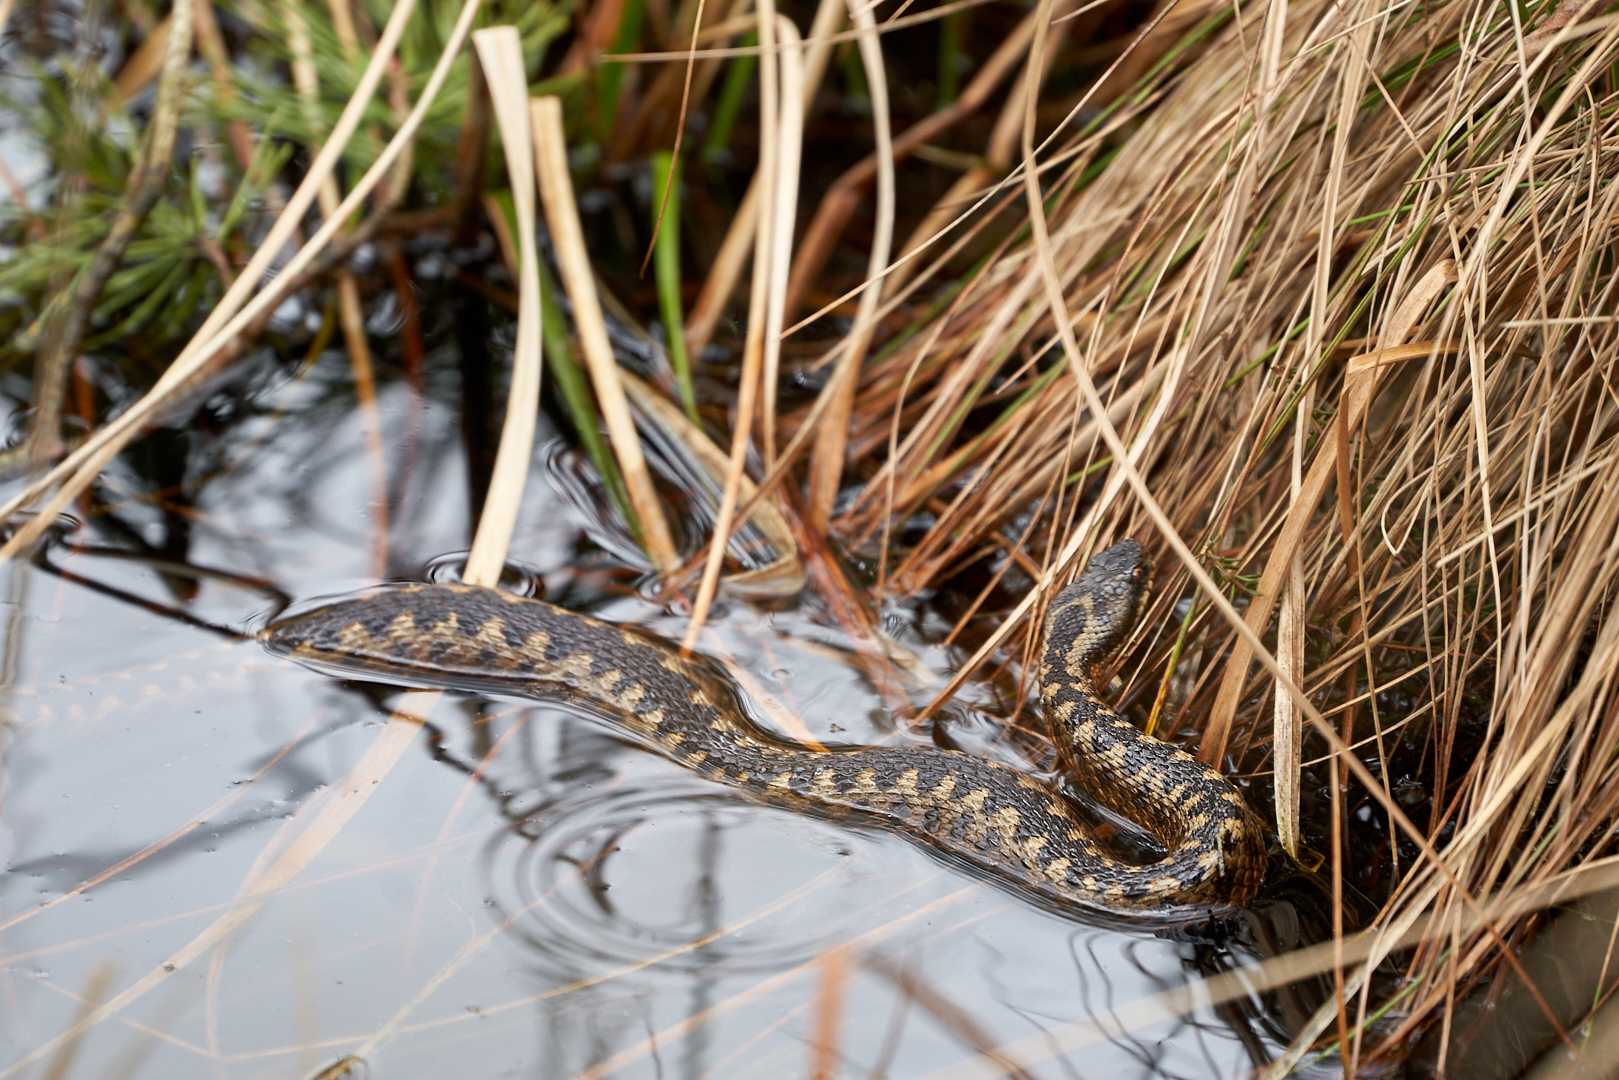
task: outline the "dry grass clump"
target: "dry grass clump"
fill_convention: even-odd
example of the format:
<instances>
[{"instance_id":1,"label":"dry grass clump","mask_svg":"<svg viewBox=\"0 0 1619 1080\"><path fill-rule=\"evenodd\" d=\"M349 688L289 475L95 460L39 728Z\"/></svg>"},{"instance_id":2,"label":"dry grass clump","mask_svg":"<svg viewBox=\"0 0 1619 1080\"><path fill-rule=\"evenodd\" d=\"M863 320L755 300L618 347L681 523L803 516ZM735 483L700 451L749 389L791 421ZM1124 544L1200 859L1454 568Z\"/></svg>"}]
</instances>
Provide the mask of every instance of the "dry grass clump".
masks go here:
<instances>
[{"instance_id":1,"label":"dry grass clump","mask_svg":"<svg viewBox=\"0 0 1619 1080\"><path fill-rule=\"evenodd\" d=\"M1477 927L1464 898L1510 894L1607 857L1619 792L1619 609L1619 342L1614 292L1619 23L1547 5L1518 23L1514 10L1480 2L1423 5L1308 1L1243 8L1184 72L1147 79L1117 110L1053 137L1038 153L1050 248L1083 363L1171 524L1366 766L1377 816L1403 843L1384 849L1379 926L1405 928L1425 914L1436 937L1406 957L1400 1018L1371 1043L1353 1035L1359 1059L1397 1051L1523 940L1531 916ZM879 544L898 519L928 526L890 561L886 588L904 595L936 584L988 554L1002 574L1055 577L1079 516L1089 523L1110 461L1062 351L1041 277L1041 243L1022 238L977 268L946 308L860 376L849 459L875 455L863 489L832 524L854 546ZM1202 754L1263 778L1275 769L1279 832L1295 850L1329 830L1334 880L1344 873L1338 828L1298 820L1299 711L1200 593L1173 649L1202 663L1180 715L1199 722ZM1159 623L1190 585L1178 567L1158 591ZM1340 1023L1357 1031L1374 1002L1364 992ZM1150 531L1140 514L1120 520L1117 533Z\"/></svg>"}]
</instances>

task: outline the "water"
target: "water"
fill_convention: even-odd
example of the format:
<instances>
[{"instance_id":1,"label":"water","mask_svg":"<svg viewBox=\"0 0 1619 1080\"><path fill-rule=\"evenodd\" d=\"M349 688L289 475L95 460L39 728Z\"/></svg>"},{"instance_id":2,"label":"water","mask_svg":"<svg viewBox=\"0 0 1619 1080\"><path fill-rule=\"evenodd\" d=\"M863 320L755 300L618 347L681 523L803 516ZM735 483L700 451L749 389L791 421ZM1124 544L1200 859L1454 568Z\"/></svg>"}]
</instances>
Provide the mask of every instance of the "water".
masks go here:
<instances>
[{"instance_id":1,"label":"water","mask_svg":"<svg viewBox=\"0 0 1619 1080\"><path fill-rule=\"evenodd\" d=\"M277 609L276 591L300 603L393 579L432 577L468 543L469 508L450 357L432 356L419 394L402 378L382 388L390 525L384 558L375 526L377 480L341 356L332 353L299 379L272 368L239 416L216 435L182 435L175 484L155 497L148 476L115 469L92 516L49 549L50 562L83 582L28 564L6 568L8 705L14 717L5 772L0 1063L62 1059L70 1077L300 1077L363 1047L371 1077L807 1077L828 995L841 994L829 1041L837 1077L930 1077L999 1044L1030 1039L1252 958L1249 948L1170 940L1058 916L943 864L912 844L758 806L625 742L588 714L553 704L448 695L356 814L290 883L217 944L166 973L161 967L225 914L247 883L315 813L383 731L399 690L337 681L277 659L222 630L255 630ZM758 716L772 697L819 739L861 743L896 737L892 707L856 661L852 644L811 598L773 611L726 600L701 645L750 677ZM543 422L511 556L546 597L678 637L684 620L660 607L621 527L602 514L587 471ZM1286 1043L1286 1009L1245 1002L1110 1036L1029 1068L1036 1077L1242 1077ZM937 645L939 621L918 608L887 620L921 663L903 694L924 702L960 656ZM983 742L993 689L972 686L951 713L962 743ZM187 564L219 572L196 581L165 565L103 551L159 550L179 531ZM87 1010L150 977L155 982L75 1040L50 1048Z\"/></svg>"}]
</instances>

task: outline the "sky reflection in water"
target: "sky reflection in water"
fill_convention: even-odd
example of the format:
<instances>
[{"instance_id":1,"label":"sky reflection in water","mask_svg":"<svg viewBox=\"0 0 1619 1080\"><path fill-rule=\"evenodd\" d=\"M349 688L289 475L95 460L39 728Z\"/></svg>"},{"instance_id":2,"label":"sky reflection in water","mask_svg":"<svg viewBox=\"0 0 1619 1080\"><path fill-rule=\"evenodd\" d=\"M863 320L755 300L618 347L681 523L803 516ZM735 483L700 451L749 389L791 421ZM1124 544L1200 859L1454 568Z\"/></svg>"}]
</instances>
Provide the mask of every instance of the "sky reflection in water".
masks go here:
<instances>
[{"instance_id":1,"label":"sky reflection in water","mask_svg":"<svg viewBox=\"0 0 1619 1080\"><path fill-rule=\"evenodd\" d=\"M826 951L851 942L837 1044L843 1076L925 1077L989 1046L1026 1038L1188 980L1195 946L1065 920L943 865L910 843L763 808L621 741L586 715L543 704L451 696L362 810L286 890L216 948L94 1028L77 1049L68 1076L299 1077L393 1025L370 1061L372 1077L576 1076L594 1067L625 1078L806 1076ZM5 1064L71 1026L98 982L102 1001L148 973L223 913L293 818L354 766L385 722L396 691L336 682L267 655L253 641L233 641L27 566L9 574L12 735L4 800ZM190 466L207 472L191 516L192 563L267 580L300 603L374 584L371 467L343 386L347 364L333 354L301 382L271 387L257 404L266 414L238 424ZM823 740L875 742L892 728L882 700L847 658L843 635L808 604L777 614L724 603L703 648L724 651ZM420 577L430 561L467 544L465 472L454 412L395 383L383 395L392 507L388 577ZM551 597L678 636L682 623L639 595L613 596L603 585L626 576L600 549L625 547L583 502L573 461L555 444L537 454L511 557L540 574ZM1253 1068L1238 1028L1255 1047L1277 1046L1256 1016L1209 1012L1103 1043L1031 1070L1036 1077L1237 1077ZM57 549L64 569L166 606L175 587L150 565ZM207 579L184 609L211 624L255 628L270 612L265 595ZM155 543L163 524L132 477L113 475L107 489L137 496L120 512ZM154 853L85 892L30 916L33 908L176 833ZM938 675L951 657L902 627L901 639ZM111 542L94 526L76 539Z\"/></svg>"}]
</instances>

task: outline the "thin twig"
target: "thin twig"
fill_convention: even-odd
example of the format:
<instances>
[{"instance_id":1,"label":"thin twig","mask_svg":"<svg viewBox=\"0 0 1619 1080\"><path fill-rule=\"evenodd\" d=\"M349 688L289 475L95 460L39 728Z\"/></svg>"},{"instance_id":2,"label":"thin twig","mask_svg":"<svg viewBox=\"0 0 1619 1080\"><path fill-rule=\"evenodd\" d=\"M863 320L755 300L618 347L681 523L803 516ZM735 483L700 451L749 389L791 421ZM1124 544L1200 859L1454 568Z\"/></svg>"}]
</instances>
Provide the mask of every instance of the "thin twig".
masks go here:
<instances>
[{"instance_id":1,"label":"thin twig","mask_svg":"<svg viewBox=\"0 0 1619 1080\"><path fill-rule=\"evenodd\" d=\"M103 288L118 268L129 245L164 192L170 171L182 100L185 65L191 53L194 0L177 0L173 13L155 108L148 130L130 174L115 220L89 264L78 274L68 294L56 304L35 369L34 380L36 413L30 447L30 458L36 466L62 453L60 425L67 377Z\"/></svg>"}]
</instances>

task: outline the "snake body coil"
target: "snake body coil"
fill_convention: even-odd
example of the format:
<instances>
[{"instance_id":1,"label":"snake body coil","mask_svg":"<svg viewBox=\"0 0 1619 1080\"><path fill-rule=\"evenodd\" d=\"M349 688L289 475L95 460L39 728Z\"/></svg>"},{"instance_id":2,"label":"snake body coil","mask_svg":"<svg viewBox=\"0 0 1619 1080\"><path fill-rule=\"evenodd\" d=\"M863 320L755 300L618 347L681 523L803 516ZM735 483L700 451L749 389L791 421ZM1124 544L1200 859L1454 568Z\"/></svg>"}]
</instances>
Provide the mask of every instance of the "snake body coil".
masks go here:
<instances>
[{"instance_id":1,"label":"snake body coil","mask_svg":"<svg viewBox=\"0 0 1619 1080\"><path fill-rule=\"evenodd\" d=\"M755 727L738 705L728 682L702 662L686 660L669 643L540 602L492 590L454 585L405 586L326 606L274 624L261 635L268 647L303 663L344 674L367 673L407 683L581 700L606 714L641 741L690 769L784 807L886 826L1054 906L1120 912L1200 915L1241 907L1256 893L1265 864L1258 824L1231 783L1189 755L1143 733L1097 700L1095 681L1099 666L1125 639L1139 613L1151 577L1139 544L1127 540L1097 555L1077 581L1057 596L1047 617L1041 673L1043 706L1064 765L1100 803L1150 828L1169 851L1161 861L1138 866L1116 859L1097 846L1062 794L1041 780L999 763L924 746L815 751L782 741Z\"/></svg>"}]
</instances>

